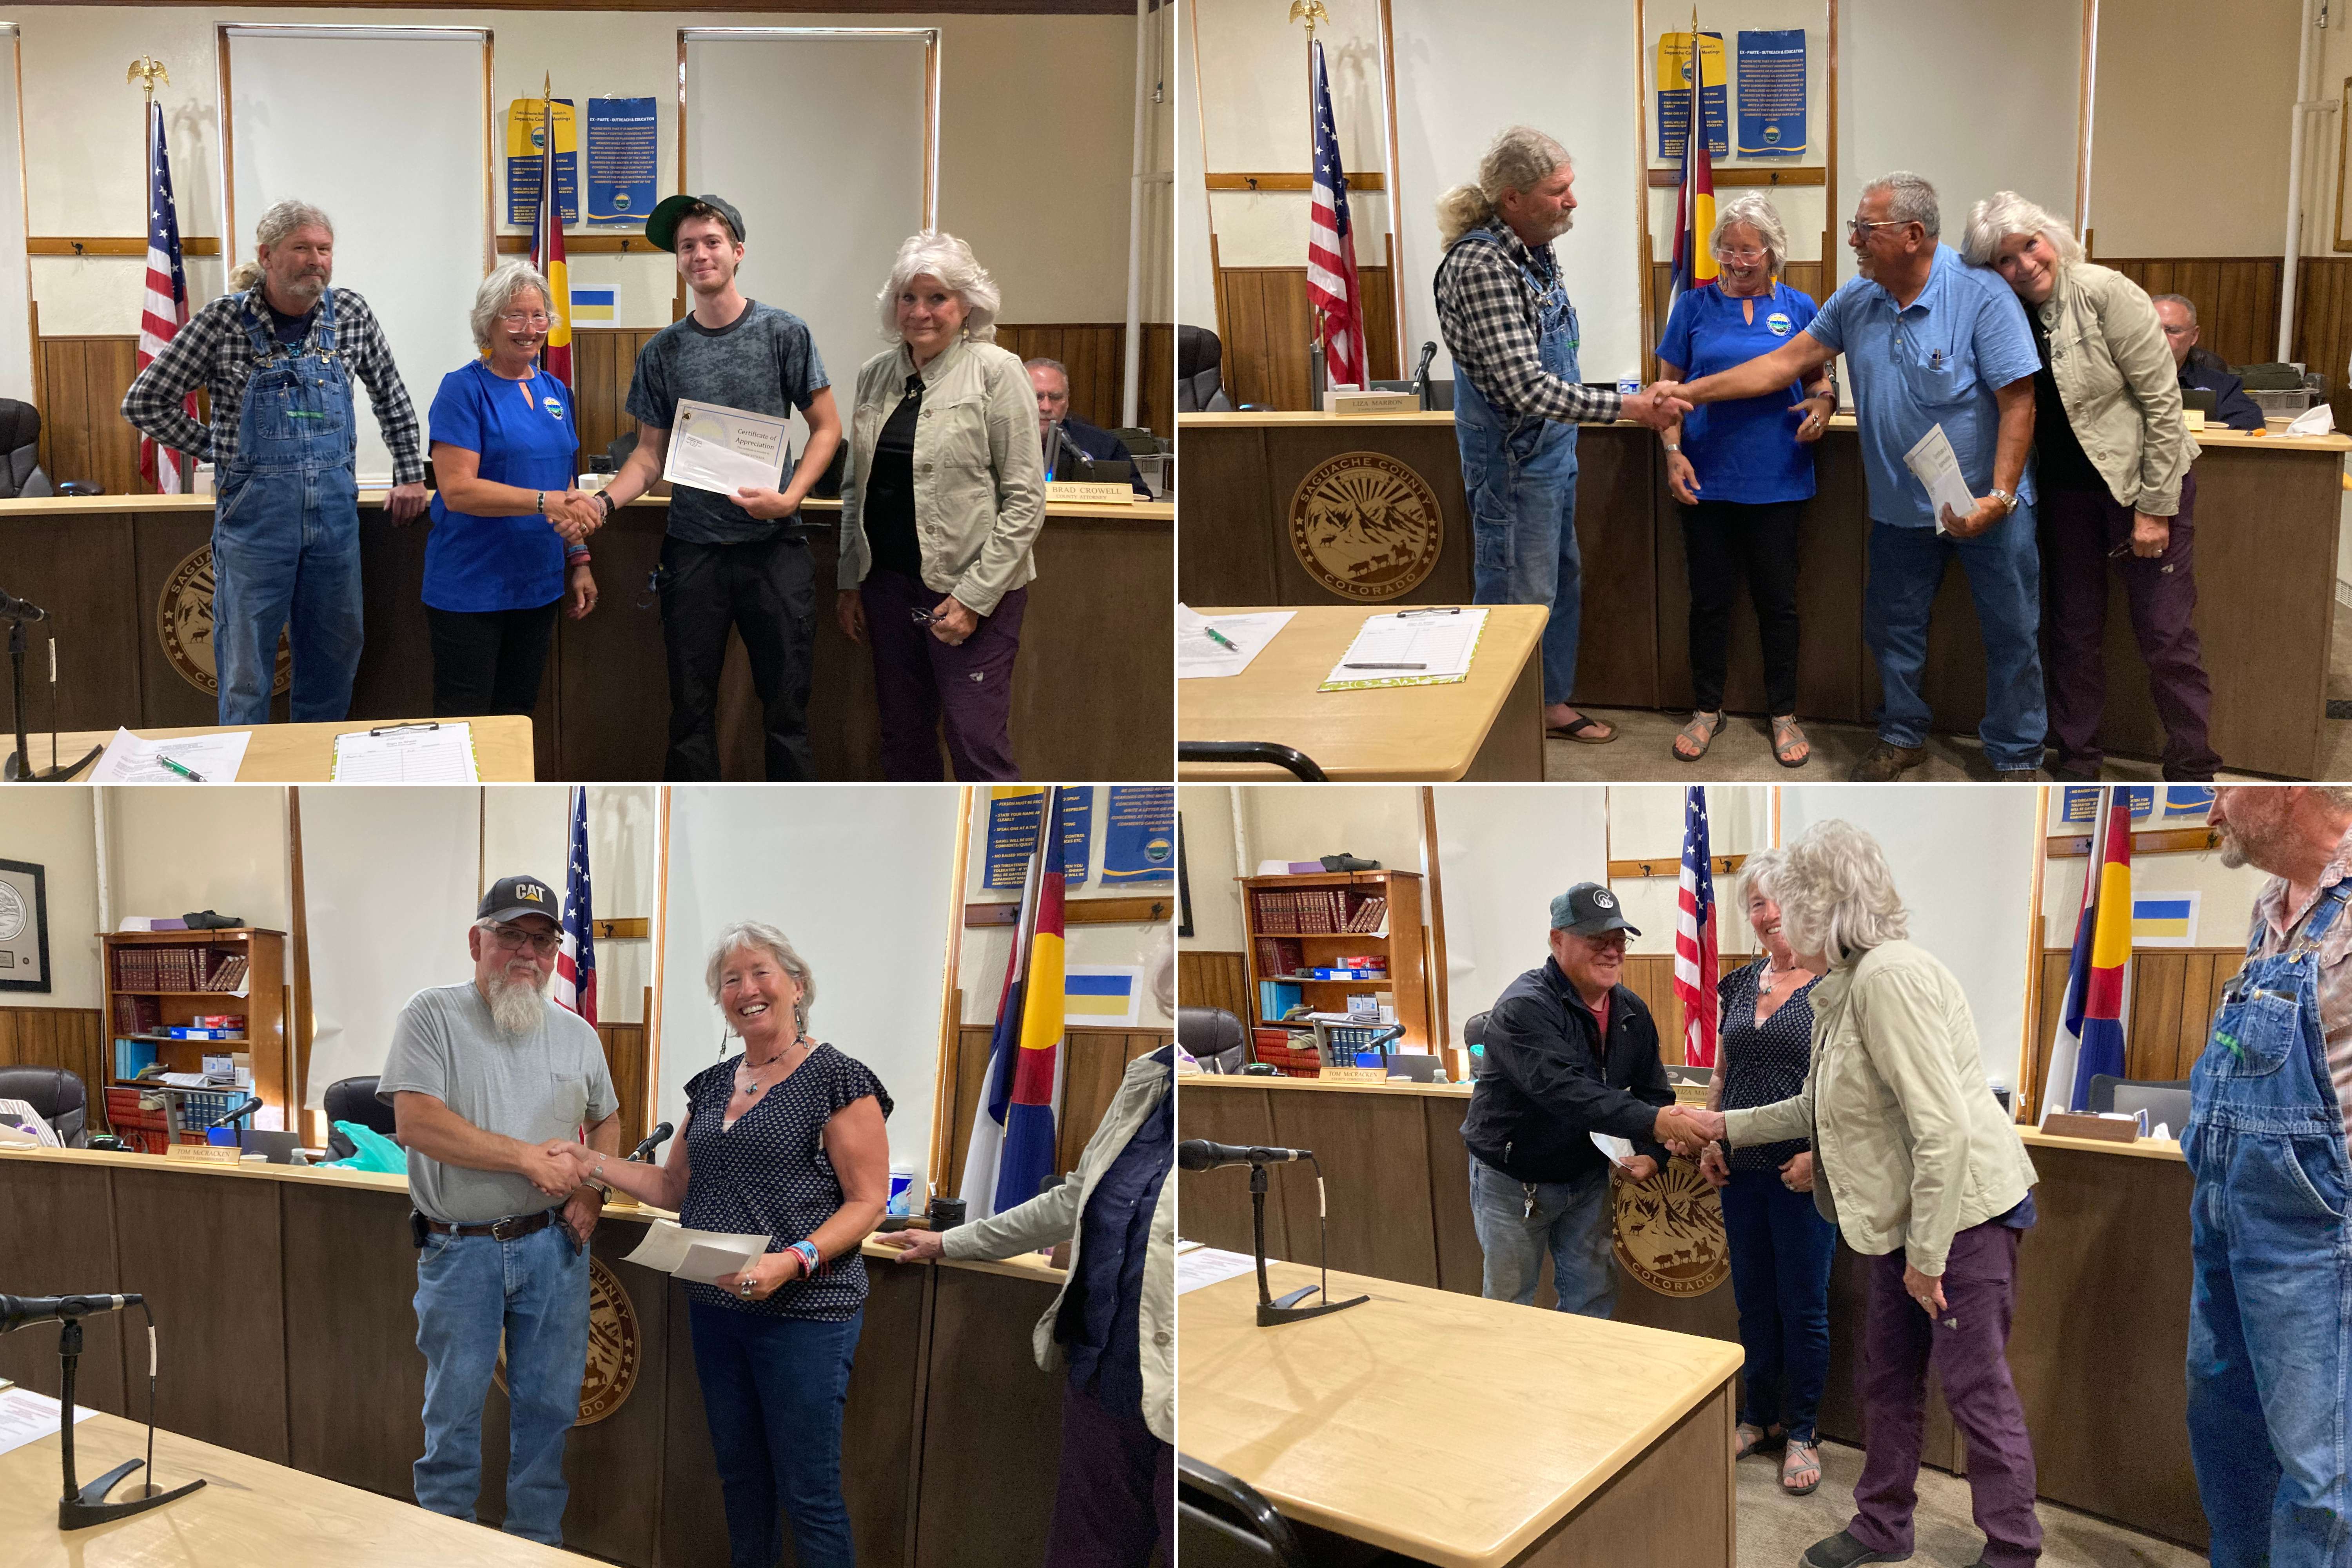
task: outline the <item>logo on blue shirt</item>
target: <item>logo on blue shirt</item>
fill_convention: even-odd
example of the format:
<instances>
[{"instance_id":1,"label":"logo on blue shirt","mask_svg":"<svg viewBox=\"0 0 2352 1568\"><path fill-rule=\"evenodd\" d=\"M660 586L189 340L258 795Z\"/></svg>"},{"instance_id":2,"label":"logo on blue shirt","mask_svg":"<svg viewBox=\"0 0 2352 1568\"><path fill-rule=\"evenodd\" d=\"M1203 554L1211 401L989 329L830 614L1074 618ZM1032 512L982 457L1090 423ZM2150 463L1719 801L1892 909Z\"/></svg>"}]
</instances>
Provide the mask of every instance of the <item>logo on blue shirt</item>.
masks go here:
<instances>
[{"instance_id":1,"label":"logo on blue shirt","mask_svg":"<svg viewBox=\"0 0 2352 1568\"><path fill-rule=\"evenodd\" d=\"M563 410L561 399L551 395L543 396L543 405L551 416L559 420L562 417Z\"/></svg>"},{"instance_id":2,"label":"logo on blue shirt","mask_svg":"<svg viewBox=\"0 0 2352 1568\"><path fill-rule=\"evenodd\" d=\"M1775 337L1786 337L1792 330L1792 323L1790 319L1785 312L1775 310L1766 317L1766 325Z\"/></svg>"}]
</instances>

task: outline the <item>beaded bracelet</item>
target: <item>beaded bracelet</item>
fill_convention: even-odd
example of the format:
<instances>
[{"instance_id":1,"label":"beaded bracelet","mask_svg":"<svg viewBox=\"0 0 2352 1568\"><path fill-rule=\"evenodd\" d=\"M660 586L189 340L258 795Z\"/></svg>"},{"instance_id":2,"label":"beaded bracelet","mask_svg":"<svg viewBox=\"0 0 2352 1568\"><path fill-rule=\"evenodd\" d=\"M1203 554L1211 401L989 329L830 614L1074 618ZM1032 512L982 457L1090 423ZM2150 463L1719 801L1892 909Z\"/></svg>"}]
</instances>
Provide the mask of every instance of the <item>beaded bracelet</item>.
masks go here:
<instances>
[{"instance_id":1,"label":"beaded bracelet","mask_svg":"<svg viewBox=\"0 0 2352 1568\"><path fill-rule=\"evenodd\" d=\"M813 1278L822 1267L823 1259L817 1248L809 1241L802 1240L791 1244L787 1249L800 1255L803 1262L803 1278Z\"/></svg>"}]
</instances>

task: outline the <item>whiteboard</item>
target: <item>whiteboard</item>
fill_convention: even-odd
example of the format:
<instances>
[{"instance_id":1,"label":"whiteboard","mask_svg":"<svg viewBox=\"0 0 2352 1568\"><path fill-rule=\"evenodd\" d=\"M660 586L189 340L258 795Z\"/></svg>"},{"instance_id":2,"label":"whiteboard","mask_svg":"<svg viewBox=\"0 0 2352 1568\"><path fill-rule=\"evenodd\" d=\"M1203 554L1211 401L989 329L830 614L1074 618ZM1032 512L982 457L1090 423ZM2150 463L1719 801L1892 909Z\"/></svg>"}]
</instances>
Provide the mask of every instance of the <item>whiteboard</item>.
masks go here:
<instances>
[{"instance_id":1,"label":"whiteboard","mask_svg":"<svg viewBox=\"0 0 2352 1568\"><path fill-rule=\"evenodd\" d=\"M334 285L359 292L381 321L425 435L425 416L442 376L478 357L467 319L491 251L491 156L488 30L472 28L222 26L223 136L226 272L254 254L254 225L271 205L296 198L323 208L336 226ZM355 380L358 481L364 488L389 484L393 461L376 425L364 384ZM369 83L394 90L359 90Z\"/></svg>"},{"instance_id":2,"label":"whiteboard","mask_svg":"<svg viewBox=\"0 0 2352 1568\"><path fill-rule=\"evenodd\" d=\"M926 1178L941 1033L943 984L961 791L926 785L803 785L788 788L671 787L656 1100L658 1119L677 1123L686 1109L684 1085L694 1075L739 1049L705 985L705 969L719 931L739 921L760 921L780 928L809 966L815 985L808 1032L866 1064L879 1077L895 1104L887 1123L892 1159L913 1166L918 1193Z\"/></svg>"},{"instance_id":3,"label":"whiteboard","mask_svg":"<svg viewBox=\"0 0 2352 1568\"><path fill-rule=\"evenodd\" d=\"M747 232L738 287L746 297L787 310L808 322L845 425L857 369L888 345L880 332L877 300L900 243L935 220L936 151L930 110L935 92L936 32L930 29L685 29L686 191L719 195L739 208ZM795 450L805 438L805 424L796 418Z\"/></svg>"}]
</instances>

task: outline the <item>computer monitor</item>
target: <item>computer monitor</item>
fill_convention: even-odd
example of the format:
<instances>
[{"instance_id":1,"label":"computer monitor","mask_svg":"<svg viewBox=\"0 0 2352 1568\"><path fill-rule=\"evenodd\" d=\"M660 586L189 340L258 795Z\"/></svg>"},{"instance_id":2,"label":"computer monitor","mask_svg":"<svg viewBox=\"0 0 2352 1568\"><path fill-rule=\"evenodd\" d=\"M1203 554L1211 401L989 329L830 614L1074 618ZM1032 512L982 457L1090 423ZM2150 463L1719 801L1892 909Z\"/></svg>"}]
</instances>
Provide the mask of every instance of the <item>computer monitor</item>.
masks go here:
<instances>
[{"instance_id":1,"label":"computer monitor","mask_svg":"<svg viewBox=\"0 0 2352 1568\"><path fill-rule=\"evenodd\" d=\"M244 1153L265 1153L268 1163L291 1164L292 1154L301 1146L299 1134L290 1131L258 1130L238 1130L238 1146Z\"/></svg>"}]
</instances>

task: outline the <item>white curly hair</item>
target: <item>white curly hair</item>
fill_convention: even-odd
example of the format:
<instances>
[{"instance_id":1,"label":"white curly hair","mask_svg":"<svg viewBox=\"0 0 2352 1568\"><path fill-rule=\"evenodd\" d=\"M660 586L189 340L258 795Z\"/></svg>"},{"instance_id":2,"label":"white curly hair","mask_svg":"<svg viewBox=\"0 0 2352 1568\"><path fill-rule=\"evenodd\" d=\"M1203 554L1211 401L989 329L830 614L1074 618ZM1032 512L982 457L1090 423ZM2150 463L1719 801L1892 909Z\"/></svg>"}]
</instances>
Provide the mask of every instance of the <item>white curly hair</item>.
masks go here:
<instances>
[{"instance_id":1,"label":"white curly hair","mask_svg":"<svg viewBox=\"0 0 2352 1568\"><path fill-rule=\"evenodd\" d=\"M1969 217L1962 253L1968 263L1981 267L1991 267L2003 241L2011 236L2041 234L2059 257L2062 268L2084 260L2084 250L2069 226L2042 206L2012 191L2000 191L1973 205Z\"/></svg>"},{"instance_id":2,"label":"white curly hair","mask_svg":"<svg viewBox=\"0 0 2352 1568\"><path fill-rule=\"evenodd\" d=\"M998 287L965 241L943 230L923 230L908 237L900 247L887 280L877 296L878 312L884 338L894 342L903 340L898 322L898 300L916 277L933 276L961 299L965 306L964 336L976 342L993 342L1001 298Z\"/></svg>"},{"instance_id":3,"label":"white curly hair","mask_svg":"<svg viewBox=\"0 0 2352 1568\"><path fill-rule=\"evenodd\" d=\"M1794 952L1838 959L1908 937L1907 917L1881 847L1868 832L1843 819L1830 819L1815 825L1783 850L1783 863L1772 873L1770 889L1781 910L1782 929Z\"/></svg>"}]
</instances>

